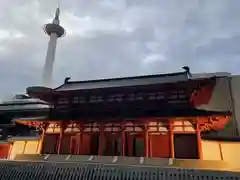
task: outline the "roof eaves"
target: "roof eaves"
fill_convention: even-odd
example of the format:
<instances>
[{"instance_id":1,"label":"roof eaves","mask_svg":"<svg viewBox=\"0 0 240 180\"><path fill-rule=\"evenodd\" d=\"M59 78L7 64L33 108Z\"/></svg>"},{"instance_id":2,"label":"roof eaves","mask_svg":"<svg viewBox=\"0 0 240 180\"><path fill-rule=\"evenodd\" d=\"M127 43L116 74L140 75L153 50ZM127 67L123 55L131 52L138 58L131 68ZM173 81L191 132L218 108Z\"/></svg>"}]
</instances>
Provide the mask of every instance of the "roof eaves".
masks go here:
<instances>
[{"instance_id":1,"label":"roof eaves","mask_svg":"<svg viewBox=\"0 0 240 180\"><path fill-rule=\"evenodd\" d=\"M69 84L74 84L91 83L99 82L116 81L126 80L137 79L153 78L160 77L167 77L171 76L186 75L187 78L188 76L186 71L182 72L180 72L164 74L145 75L137 76L126 77L112 78L101 79L91 80L75 81L66 81L65 83L54 89L53 90L55 91L62 88L64 85Z\"/></svg>"},{"instance_id":2,"label":"roof eaves","mask_svg":"<svg viewBox=\"0 0 240 180\"><path fill-rule=\"evenodd\" d=\"M184 71L185 72L178 72L174 73L162 74L146 75L137 76L125 77L111 78L101 79L91 80L75 81L69 81L64 84L67 84L83 83L103 82L101 81L116 81L121 80L136 79L141 79L148 78L161 77L174 76L186 74L186 75L188 74Z\"/></svg>"}]
</instances>

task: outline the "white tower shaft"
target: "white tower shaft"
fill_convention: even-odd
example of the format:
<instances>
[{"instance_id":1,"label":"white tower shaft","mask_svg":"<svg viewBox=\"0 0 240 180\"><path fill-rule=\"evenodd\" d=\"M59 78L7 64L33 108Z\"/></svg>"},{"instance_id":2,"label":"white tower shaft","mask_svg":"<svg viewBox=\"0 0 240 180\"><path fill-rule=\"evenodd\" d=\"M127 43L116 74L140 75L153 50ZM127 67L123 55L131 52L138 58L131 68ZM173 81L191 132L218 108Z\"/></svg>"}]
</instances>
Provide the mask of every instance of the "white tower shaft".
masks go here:
<instances>
[{"instance_id":1,"label":"white tower shaft","mask_svg":"<svg viewBox=\"0 0 240 180\"><path fill-rule=\"evenodd\" d=\"M46 24L44 30L50 37L50 39L48 43L48 47L45 61L44 70L43 68L42 82L43 86L47 87L51 87L52 83L53 66L54 64L56 50L57 40L58 38L63 36L65 33L65 31L63 27L59 25L60 23L59 19L60 11L59 6L56 10L55 14L55 18L54 18L52 23Z\"/></svg>"},{"instance_id":2,"label":"white tower shaft","mask_svg":"<svg viewBox=\"0 0 240 180\"><path fill-rule=\"evenodd\" d=\"M50 35L50 39L48 43L48 47L45 61L44 70L43 68L42 84L47 87L51 87L52 83L53 66L55 59L56 47L57 43L57 39L58 37L56 33L51 33Z\"/></svg>"}]
</instances>

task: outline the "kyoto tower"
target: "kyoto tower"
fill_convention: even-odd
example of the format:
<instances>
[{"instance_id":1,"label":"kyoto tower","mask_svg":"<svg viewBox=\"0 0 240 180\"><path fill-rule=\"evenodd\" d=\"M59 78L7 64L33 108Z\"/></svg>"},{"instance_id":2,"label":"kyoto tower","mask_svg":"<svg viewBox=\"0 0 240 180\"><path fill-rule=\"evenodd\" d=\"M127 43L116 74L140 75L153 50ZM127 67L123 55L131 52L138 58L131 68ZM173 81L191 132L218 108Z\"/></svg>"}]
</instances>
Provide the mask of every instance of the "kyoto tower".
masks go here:
<instances>
[{"instance_id":1,"label":"kyoto tower","mask_svg":"<svg viewBox=\"0 0 240 180\"><path fill-rule=\"evenodd\" d=\"M59 14L60 16L60 10L58 6L55 13L55 16L52 22L53 23L49 23L44 26L44 32L51 37L48 43L48 47L46 56L45 63L43 71L42 80L42 85L46 87L51 87L52 83L53 66L55 58L56 47L57 43L57 39L64 36L66 32L64 28L61 26L60 25Z\"/></svg>"}]
</instances>

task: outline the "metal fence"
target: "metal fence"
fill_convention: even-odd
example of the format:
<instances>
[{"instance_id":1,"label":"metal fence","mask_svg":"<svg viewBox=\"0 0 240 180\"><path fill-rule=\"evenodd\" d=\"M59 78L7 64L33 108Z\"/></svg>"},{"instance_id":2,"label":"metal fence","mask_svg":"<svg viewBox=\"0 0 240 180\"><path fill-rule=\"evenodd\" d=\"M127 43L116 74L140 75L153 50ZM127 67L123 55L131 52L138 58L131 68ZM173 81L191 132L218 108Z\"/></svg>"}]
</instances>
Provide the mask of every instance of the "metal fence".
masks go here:
<instances>
[{"instance_id":1,"label":"metal fence","mask_svg":"<svg viewBox=\"0 0 240 180\"><path fill-rule=\"evenodd\" d=\"M160 167L152 166L154 167L142 166L118 165L109 164L91 163L82 163L52 162L38 162L16 161L0 161L0 179L7 180L37 180L41 179L56 180L73 180L77 179L86 180L222 180L240 180L240 173L236 172L224 171L219 171L201 170L193 169L171 168Z\"/></svg>"}]
</instances>

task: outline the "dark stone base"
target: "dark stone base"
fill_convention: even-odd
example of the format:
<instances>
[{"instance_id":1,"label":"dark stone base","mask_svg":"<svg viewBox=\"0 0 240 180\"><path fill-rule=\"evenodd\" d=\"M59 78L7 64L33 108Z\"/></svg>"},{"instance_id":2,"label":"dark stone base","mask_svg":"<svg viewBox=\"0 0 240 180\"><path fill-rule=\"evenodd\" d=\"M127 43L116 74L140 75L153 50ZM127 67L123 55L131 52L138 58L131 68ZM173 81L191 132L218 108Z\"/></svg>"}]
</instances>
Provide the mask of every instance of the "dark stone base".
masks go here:
<instances>
[{"instance_id":1,"label":"dark stone base","mask_svg":"<svg viewBox=\"0 0 240 180\"><path fill-rule=\"evenodd\" d=\"M64 163L42 162L34 162L12 161L2 161L0 164L0 180L37 180L41 179L56 180L73 180L77 179L88 180L150 180L175 180L179 179L194 180L198 179L199 180L225 179L229 179L240 180L240 174L235 172L214 171L210 171L187 169L167 168L149 167L129 166L125 166L107 165L101 164L71 163Z\"/></svg>"}]
</instances>

